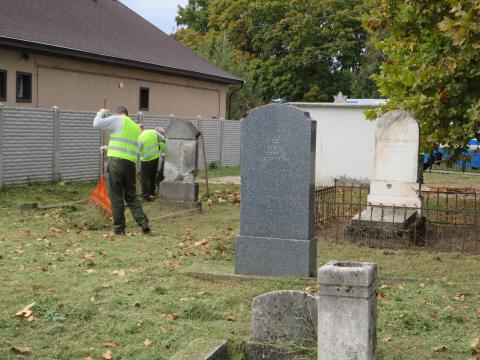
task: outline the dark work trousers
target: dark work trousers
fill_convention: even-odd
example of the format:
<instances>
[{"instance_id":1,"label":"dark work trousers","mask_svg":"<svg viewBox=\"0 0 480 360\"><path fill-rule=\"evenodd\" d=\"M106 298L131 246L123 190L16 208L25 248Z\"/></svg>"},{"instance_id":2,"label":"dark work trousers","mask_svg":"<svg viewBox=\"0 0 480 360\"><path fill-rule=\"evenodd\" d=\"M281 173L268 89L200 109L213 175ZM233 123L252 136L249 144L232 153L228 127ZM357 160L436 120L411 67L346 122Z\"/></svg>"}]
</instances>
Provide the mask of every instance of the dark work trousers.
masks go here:
<instances>
[{"instance_id":1,"label":"dark work trousers","mask_svg":"<svg viewBox=\"0 0 480 360\"><path fill-rule=\"evenodd\" d=\"M156 188L156 175L159 161L158 157L157 159L149 161L144 162L143 160L141 163L141 182L142 194L141 194L144 199L148 198L150 196L154 196Z\"/></svg>"},{"instance_id":2,"label":"dark work trousers","mask_svg":"<svg viewBox=\"0 0 480 360\"><path fill-rule=\"evenodd\" d=\"M142 229L149 229L149 224L148 219L144 212L141 204L136 195L136 166L134 162L128 160L116 158L109 158L108 170L109 180L109 194L112 206L113 223L113 231L116 233L124 233L126 225L125 216L125 201L130 209L135 220Z\"/></svg>"},{"instance_id":3,"label":"dark work trousers","mask_svg":"<svg viewBox=\"0 0 480 360\"><path fill-rule=\"evenodd\" d=\"M164 179L164 172L165 158L163 157L162 156L159 160L159 166L157 175L156 182L157 187L159 187L160 181L161 183Z\"/></svg>"}]
</instances>

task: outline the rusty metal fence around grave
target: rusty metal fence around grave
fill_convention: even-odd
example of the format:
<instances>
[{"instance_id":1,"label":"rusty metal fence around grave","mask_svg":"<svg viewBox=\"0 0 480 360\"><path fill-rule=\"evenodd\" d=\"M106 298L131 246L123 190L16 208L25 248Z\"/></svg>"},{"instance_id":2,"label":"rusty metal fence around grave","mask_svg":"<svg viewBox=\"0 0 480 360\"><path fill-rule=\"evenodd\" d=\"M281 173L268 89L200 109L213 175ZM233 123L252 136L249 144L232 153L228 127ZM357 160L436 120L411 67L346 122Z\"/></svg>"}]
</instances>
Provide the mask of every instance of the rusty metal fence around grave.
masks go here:
<instances>
[{"instance_id":1,"label":"rusty metal fence around grave","mask_svg":"<svg viewBox=\"0 0 480 360\"><path fill-rule=\"evenodd\" d=\"M381 247L394 249L401 248L418 247L434 249L445 251L456 251L480 254L480 226L479 222L480 204L480 191L468 189L444 188L426 188L420 192L423 200L421 208L414 208L397 206L391 207L368 204L367 197L369 190L369 185L337 185L315 189L315 219L317 231L317 237L320 241L351 242L373 247Z\"/></svg>"}]
</instances>

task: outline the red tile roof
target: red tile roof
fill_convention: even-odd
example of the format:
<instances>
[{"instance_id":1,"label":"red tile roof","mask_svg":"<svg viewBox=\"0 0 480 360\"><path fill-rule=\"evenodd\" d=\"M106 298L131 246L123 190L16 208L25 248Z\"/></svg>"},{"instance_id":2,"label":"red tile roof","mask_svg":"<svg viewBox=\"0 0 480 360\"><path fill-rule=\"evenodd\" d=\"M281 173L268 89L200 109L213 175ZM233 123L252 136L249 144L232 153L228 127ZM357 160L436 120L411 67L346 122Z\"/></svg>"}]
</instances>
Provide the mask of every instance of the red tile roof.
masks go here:
<instances>
[{"instance_id":1,"label":"red tile roof","mask_svg":"<svg viewBox=\"0 0 480 360\"><path fill-rule=\"evenodd\" d=\"M242 83L241 79L228 73L203 59L176 41L117 0L0 0L0 45L12 46L120 64L225 83Z\"/></svg>"}]
</instances>

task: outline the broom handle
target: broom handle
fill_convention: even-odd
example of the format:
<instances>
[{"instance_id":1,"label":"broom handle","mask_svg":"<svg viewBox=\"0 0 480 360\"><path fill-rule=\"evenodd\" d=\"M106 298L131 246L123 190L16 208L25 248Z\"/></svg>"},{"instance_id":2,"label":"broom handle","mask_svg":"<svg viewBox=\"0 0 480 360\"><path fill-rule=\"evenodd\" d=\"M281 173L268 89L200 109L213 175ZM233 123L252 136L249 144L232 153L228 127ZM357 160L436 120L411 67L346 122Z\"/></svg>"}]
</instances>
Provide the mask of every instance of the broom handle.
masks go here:
<instances>
[{"instance_id":1,"label":"broom handle","mask_svg":"<svg viewBox=\"0 0 480 360\"><path fill-rule=\"evenodd\" d=\"M203 155L204 161L205 179L207 195L207 199L208 198L210 197L209 188L208 173L208 169L206 155L206 151L205 146L203 133L200 133L202 143Z\"/></svg>"},{"instance_id":2,"label":"broom handle","mask_svg":"<svg viewBox=\"0 0 480 360\"><path fill-rule=\"evenodd\" d=\"M100 176L104 176L105 168L105 160L104 151L101 151L100 173ZM106 139L105 133L103 130L101 133L101 146L105 145ZM108 98L104 97L103 102L103 108L106 109L107 105L107 99Z\"/></svg>"}]
</instances>

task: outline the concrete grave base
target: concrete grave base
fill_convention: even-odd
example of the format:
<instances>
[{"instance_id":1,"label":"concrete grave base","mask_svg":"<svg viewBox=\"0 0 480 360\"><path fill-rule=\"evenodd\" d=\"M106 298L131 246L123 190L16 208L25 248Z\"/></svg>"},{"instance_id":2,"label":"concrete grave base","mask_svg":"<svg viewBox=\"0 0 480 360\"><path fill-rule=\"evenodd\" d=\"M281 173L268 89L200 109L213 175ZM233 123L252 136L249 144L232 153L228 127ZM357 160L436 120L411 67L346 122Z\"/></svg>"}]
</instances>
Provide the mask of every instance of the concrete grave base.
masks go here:
<instances>
[{"instance_id":1,"label":"concrete grave base","mask_svg":"<svg viewBox=\"0 0 480 360\"><path fill-rule=\"evenodd\" d=\"M196 339L188 344L184 349L174 355L170 360L228 360L228 345L227 341L223 340L209 339Z\"/></svg>"},{"instance_id":2,"label":"concrete grave base","mask_svg":"<svg viewBox=\"0 0 480 360\"><path fill-rule=\"evenodd\" d=\"M261 237L254 237L237 235L235 245L235 273L240 274L267 276L280 276L303 277L314 276L316 271L316 262L317 246L316 239L306 240L284 239Z\"/></svg>"},{"instance_id":3,"label":"concrete grave base","mask_svg":"<svg viewBox=\"0 0 480 360\"><path fill-rule=\"evenodd\" d=\"M284 277L263 276L239 274L234 273L234 268L231 262L221 262L218 261L214 262L209 262L195 263L189 266L179 268L179 273L198 279L211 281L226 280L244 281L253 280L285 281ZM312 286L314 279L307 277L302 277L300 278L295 278L295 280L307 286Z\"/></svg>"},{"instance_id":4,"label":"concrete grave base","mask_svg":"<svg viewBox=\"0 0 480 360\"><path fill-rule=\"evenodd\" d=\"M282 346L264 343L250 341L245 343L245 355L247 360L286 360L305 359L305 355L304 351L297 350L292 347ZM310 350L315 351L315 348Z\"/></svg>"},{"instance_id":5,"label":"concrete grave base","mask_svg":"<svg viewBox=\"0 0 480 360\"><path fill-rule=\"evenodd\" d=\"M351 221L351 226L356 227L374 228L389 227L390 229L394 228L398 230L404 230L409 228L415 224L419 216L417 211L414 209L386 207L383 208L379 207L368 207L363 212L353 217Z\"/></svg>"},{"instance_id":6,"label":"concrete grave base","mask_svg":"<svg viewBox=\"0 0 480 360\"><path fill-rule=\"evenodd\" d=\"M191 182L164 181L160 183L160 200L163 201L163 200L180 202L191 203L197 203L199 196L199 184Z\"/></svg>"}]
</instances>

